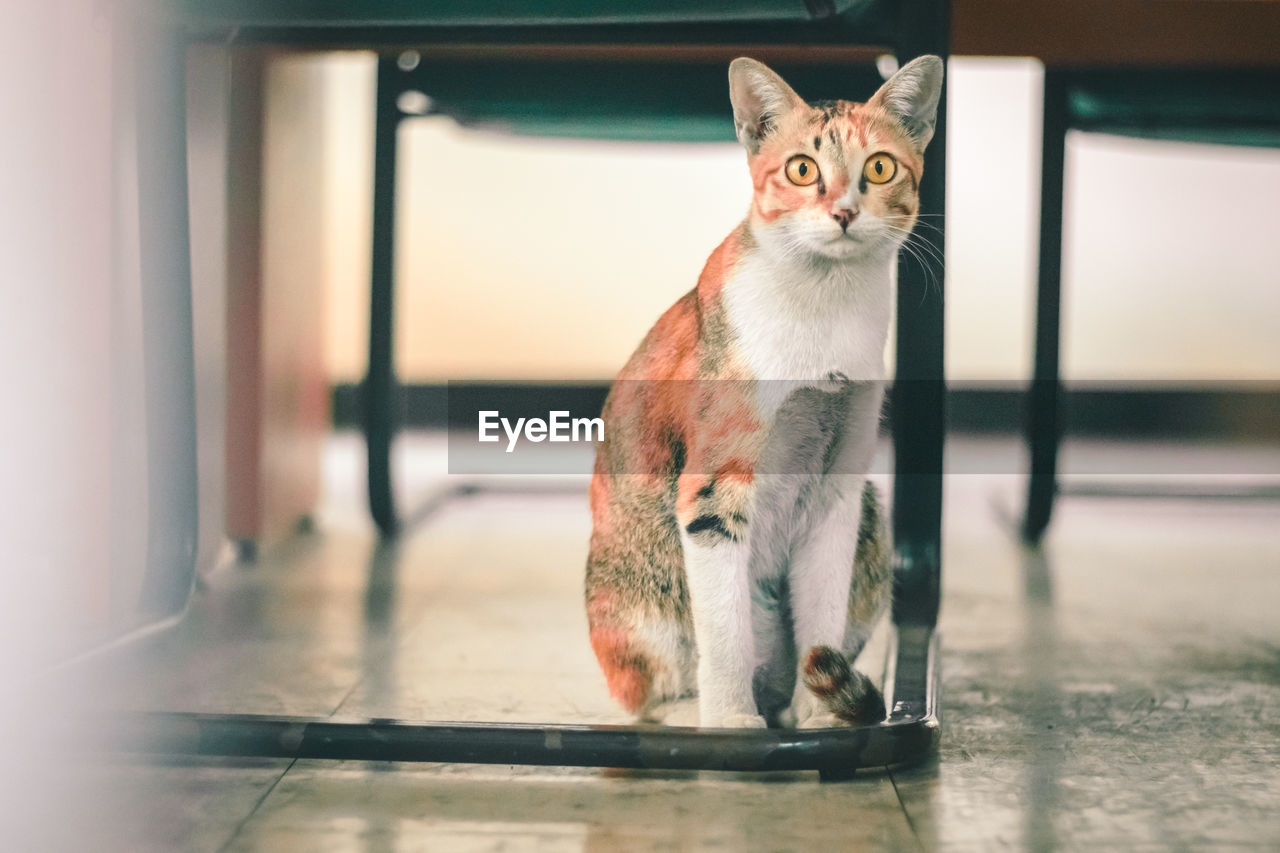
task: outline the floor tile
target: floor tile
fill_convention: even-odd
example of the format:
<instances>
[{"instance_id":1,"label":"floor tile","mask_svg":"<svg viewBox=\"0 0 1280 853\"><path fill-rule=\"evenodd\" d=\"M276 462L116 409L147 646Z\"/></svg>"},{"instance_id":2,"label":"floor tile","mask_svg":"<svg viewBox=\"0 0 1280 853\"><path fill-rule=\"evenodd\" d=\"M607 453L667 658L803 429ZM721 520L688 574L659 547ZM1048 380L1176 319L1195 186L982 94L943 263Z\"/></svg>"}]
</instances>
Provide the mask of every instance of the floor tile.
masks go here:
<instances>
[{"instance_id":1,"label":"floor tile","mask_svg":"<svg viewBox=\"0 0 1280 853\"><path fill-rule=\"evenodd\" d=\"M45 820L46 834L39 847L26 848L65 851L95 850L105 853L154 853L219 851L232 840L291 763L287 760L242 758L123 758L80 761L62 770L47 802L62 809Z\"/></svg>"},{"instance_id":2,"label":"floor tile","mask_svg":"<svg viewBox=\"0 0 1280 853\"><path fill-rule=\"evenodd\" d=\"M818 850L1275 849L1280 847L1280 616L1280 505L1258 502L1063 498L1043 551L1026 551L1012 533L1024 482L1015 472L1022 453L1015 441L953 442L946 494L942 615L943 737L935 762L821 785L814 774L753 777L728 774L650 774L564 769L297 761L171 760L83 758L60 769L81 820L54 826L64 835L101 836L123 849L346 850ZM626 721L609 698L587 643L580 585L590 524L584 494L567 479L517 479L525 494L478 494L451 502L392 546L378 546L363 510L356 443L342 435L331 447L330 492L318 531L207 579L181 628L96 683L89 706L426 720L603 723ZM442 484L441 444L419 436L403 448L404 494L426 495ZM1168 447L1076 448L1094 478L1125 459L1157 471Z\"/></svg>"},{"instance_id":3,"label":"floor tile","mask_svg":"<svg viewBox=\"0 0 1280 853\"><path fill-rule=\"evenodd\" d=\"M419 766L299 762L246 825L231 850L331 850L356 849L493 851L504 850L590 851L727 850L791 851L837 850L904 851L919 849L890 782L883 773L845 783L821 784L813 773L746 778L707 774L638 774L584 770L507 769L457 765Z\"/></svg>"}]
</instances>

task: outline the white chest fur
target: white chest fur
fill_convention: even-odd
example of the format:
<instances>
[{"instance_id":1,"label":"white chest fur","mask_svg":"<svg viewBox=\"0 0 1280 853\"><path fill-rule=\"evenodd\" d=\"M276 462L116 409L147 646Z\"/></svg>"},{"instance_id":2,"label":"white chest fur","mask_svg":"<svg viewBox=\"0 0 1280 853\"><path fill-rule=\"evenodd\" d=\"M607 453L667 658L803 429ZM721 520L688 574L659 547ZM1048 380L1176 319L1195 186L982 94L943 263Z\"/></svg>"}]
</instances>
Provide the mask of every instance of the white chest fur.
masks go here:
<instances>
[{"instance_id":1,"label":"white chest fur","mask_svg":"<svg viewBox=\"0 0 1280 853\"><path fill-rule=\"evenodd\" d=\"M891 312L890 266L888 260L815 266L775 261L765 255L747 257L726 284L724 295L728 318L736 337L736 348L755 377L764 380L822 381L837 373L853 380L884 380L884 352Z\"/></svg>"}]
</instances>

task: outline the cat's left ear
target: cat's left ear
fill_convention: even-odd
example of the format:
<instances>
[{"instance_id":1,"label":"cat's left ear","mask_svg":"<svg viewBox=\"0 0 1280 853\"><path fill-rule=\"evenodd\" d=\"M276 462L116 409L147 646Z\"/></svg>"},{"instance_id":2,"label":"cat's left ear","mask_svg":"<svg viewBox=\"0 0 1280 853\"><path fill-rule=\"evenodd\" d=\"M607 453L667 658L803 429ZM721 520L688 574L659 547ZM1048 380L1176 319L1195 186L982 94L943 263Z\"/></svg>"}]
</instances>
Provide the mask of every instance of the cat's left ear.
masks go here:
<instances>
[{"instance_id":1,"label":"cat's left ear","mask_svg":"<svg viewBox=\"0 0 1280 853\"><path fill-rule=\"evenodd\" d=\"M772 129L780 117L804 105L803 101L780 76L763 64L750 58L741 57L734 60L729 67L730 96L733 107L736 132L740 141L752 156L758 152L761 141Z\"/></svg>"},{"instance_id":2,"label":"cat's left ear","mask_svg":"<svg viewBox=\"0 0 1280 853\"><path fill-rule=\"evenodd\" d=\"M868 104L882 107L900 121L919 149L923 151L933 136L944 71L943 61L938 56L926 55L917 58L900 69L877 91Z\"/></svg>"}]
</instances>

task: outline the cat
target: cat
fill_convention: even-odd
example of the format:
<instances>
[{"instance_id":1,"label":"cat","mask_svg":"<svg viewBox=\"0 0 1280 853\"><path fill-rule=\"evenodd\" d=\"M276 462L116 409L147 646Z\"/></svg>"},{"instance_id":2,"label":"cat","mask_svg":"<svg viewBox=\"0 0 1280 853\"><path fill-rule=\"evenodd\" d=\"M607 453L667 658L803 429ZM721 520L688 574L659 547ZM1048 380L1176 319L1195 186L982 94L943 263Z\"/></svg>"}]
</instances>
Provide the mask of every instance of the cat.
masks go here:
<instances>
[{"instance_id":1,"label":"cat","mask_svg":"<svg viewBox=\"0 0 1280 853\"><path fill-rule=\"evenodd\" d=\"M870 680L850 666L890 603L889 549L880 499L866 478L874 453L883 394L884 352L891 313L891 267L916 222L924 150L933 135L943 73L941 59L925 55L899 69L865 104L840 100L808 105L772 69L745 57L729 66L730 97L738 139L745 148L754 191L748 215L712 253L694 288L661 316L622 370L604 405L605 439L599 443L589 495L593 524L584 584L590 639L613 698L640 720L711 727L823 727L868 724L884 718L884 700Z\"/></svg>"}]
</instances>

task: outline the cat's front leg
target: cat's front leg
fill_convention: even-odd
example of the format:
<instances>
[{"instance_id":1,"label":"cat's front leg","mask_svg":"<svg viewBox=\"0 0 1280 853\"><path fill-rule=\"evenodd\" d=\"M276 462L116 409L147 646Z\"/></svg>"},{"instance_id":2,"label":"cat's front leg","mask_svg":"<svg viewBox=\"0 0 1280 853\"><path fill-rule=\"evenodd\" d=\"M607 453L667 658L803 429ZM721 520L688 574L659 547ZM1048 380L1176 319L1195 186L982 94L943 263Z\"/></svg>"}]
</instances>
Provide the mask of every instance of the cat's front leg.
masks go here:
<instances>
[{"instance_id":1,"label":"cat's front leg","mask_svg":"<svg viewBox=\"0 0 1280 853\"><path fill-rule=\"evenodd\" d=\"M814 649L841 649L848 619L849 595L857 543L862 479L848 476L826 479L809 510L809 526L793 555L790 565L790 595L799 671L791 708L794 725L801 727L823 727L844 725L804 682Z\"/></svg>"},{"instance_id":2,"label":"cat's front leg","mask_svg":"<svg viewBox=\"0 0 1280 853\"><path fill-rule=\"evenodd\" d=\"M705 727L765 727L765 722L756 707L751 684L755 658L749 589L750 528L748 515L752 486L750 477L740 472L715 476L688 474L680 476L677 512L699 659L697 675L700 724Z\"/></svg>"},{"instance_id":3,"label":"cat's front leg","mask_svg":"<svg viewBox=\"0 0 1280 853\"><path fill-rule=\"evenodd\" d=\"M847 655L853 651L845 641L871 625L849 625L855 560L858 553L866 476L874 457L883 389L879 382L858 382L849 384L849 401L842 428L821 481L805 510L805 525L791 557L789 576L794 636L798 659L797 681L789 716L795 726L820 727L861 722L876 713L872 707L880 696L863 675L850 668ZM869 498L879 506L873 491Z\"/></svg>"}]
</instances>

